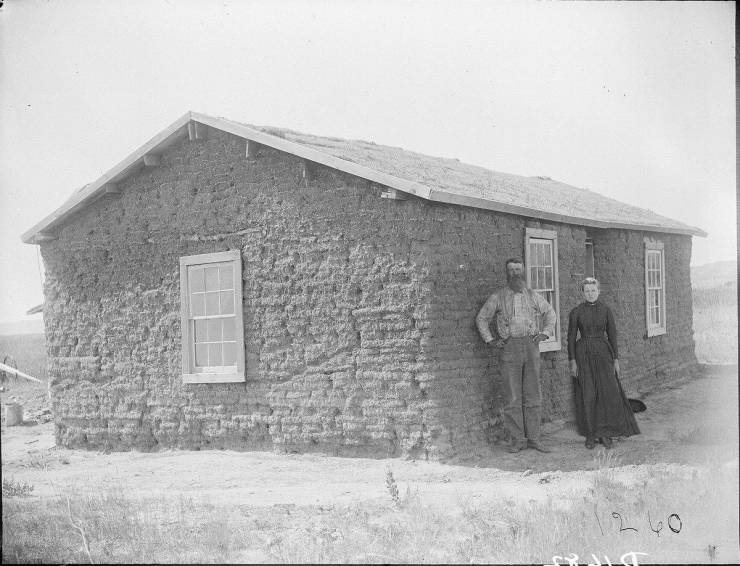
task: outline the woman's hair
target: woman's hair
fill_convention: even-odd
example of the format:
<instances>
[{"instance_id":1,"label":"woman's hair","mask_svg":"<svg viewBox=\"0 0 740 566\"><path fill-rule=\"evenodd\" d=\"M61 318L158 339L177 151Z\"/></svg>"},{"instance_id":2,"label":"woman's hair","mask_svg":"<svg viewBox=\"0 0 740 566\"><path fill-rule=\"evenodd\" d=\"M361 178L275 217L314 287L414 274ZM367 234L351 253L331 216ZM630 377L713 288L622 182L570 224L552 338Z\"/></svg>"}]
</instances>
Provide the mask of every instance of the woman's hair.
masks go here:
<instances>
[{"instance_id":1,"label":"woman's hair","mask_svg":"<svg viewBox=\"0 0 740 566\"><path fill-rule=\"evenodd\" d=\"M586 277L588 278L583 279L581 283L581 288L582 292L584 290L586 285L589 284L595 284L597 287L597 289L600 289L600 285L599 281L595 278L591 277Z\"/></svg>"}]
</instances>

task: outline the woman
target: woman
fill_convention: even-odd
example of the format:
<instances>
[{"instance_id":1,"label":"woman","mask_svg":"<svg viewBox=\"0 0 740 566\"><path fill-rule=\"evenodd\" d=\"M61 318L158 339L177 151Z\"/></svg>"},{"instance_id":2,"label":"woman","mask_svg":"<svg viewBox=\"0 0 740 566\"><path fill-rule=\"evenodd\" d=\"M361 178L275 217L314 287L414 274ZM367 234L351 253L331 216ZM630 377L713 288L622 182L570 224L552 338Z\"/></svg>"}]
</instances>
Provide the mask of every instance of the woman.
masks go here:
<instances>
[{"instance_id":1,"label":"woman","mask_svg":"<svg viewBox=\"0 0 740 566\"><path fill-rule=\"evenodd\" d=\"M607 449L612 447L611 437L639 434L639 429L630 406L618 379L619 369L616 323L611 309L598 299L600 292L599 282L594 278L587 278L582 281L581 288L585 301L573 309L569 315L568 338L568 355L570 363L570 374L574 377L576 408L579 433L586 437L585 447L593 450L597 437Z\"/></svg>"}]
</instances>

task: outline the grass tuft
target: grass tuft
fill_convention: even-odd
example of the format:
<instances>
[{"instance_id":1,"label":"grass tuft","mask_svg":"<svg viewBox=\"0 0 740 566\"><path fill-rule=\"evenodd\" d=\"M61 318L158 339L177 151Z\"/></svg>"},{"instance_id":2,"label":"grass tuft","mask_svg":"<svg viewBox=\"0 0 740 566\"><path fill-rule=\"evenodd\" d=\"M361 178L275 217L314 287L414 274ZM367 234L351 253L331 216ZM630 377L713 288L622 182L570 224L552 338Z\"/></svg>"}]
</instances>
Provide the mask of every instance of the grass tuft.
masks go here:
<instances>
[{"instance_id":1,"label":"grass tuft","mask_svg":"<svg viewBox=\"0 0 740 566\"><path fill-rule=\"evenodd\" d=\"M389 563L449 562L462 563L552 563L552 557L576 554L585 562L593 562L592 554L617 564L622 555L633 550L649 554L645 562L707 561L709 548L720 561L731 560L737 543L736 478L731 471L702 471L698 476L659 469L650 475L625 474L613 458L597 457L590 485L567 500L516 501L512 498L494 502L477 497L450 504L425 498L407 488L408 497L401 496L396 480L386 473L386 486L395 485L398 492L393 506L373 501L343 506L289 506L251 507L246 505L219 507L185 498L139 498L117 492L100 495L77 493L51 499L11 498L3 503L3 562L140 563L144 562Z\"/></svg>"},{"instance_id":2,"label":"grass tuft","mask_svg":"<svg viewBox=\"0 0 740 566\"><path fill-rule=\"evenodd\" d=\"M2 497L14 497L21 496L19 497L29 496L34 489L33 486L25 482L19 482L12 478L6 479L2 479Z\"/></svg>"}]
</instances>

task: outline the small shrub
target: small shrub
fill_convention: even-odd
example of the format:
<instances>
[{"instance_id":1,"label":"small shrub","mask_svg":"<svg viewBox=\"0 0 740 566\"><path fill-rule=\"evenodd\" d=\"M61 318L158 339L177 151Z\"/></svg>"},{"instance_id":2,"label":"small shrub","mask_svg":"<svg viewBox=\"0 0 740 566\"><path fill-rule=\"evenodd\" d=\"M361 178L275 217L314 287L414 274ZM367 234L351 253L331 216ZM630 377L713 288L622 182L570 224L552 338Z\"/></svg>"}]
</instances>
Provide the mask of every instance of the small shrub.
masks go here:
<instances>
[{"instance_id":1,"label":"small shrub","mask_svg":"<svg viewBox=\"0 0 740 566\"><path fill-rule=\"evenodd\" d=\"M16 481L12 478L2 480L2 496L5 497L21 496L22 497L30 495L34 488L33 486L25 482L20 482Z\"/></svg>"},{"instance_id":2,"label":"small shrub","mask_svg":"<svg viewBox=\"0 0 740 566\"><path fill-rule=\"evenodd\" d=\"M386 488L393 502L397 507L400 506L400 500L398 487L396 481L390 468L388 468L386 472L386 476L385 480Z\"/></svg>"},{"instance_id":3,"label":"small shrub","mask_svg":"<svg viewBox=\"0 0 740 566\"><path fill-rule=\"evenodd\" d=\"M25 466L31 468L43 470L47 470L49 464L48 459L45 453L42 452L30 453L28 460L24 465Z\"/></svg>"}]
</instances>

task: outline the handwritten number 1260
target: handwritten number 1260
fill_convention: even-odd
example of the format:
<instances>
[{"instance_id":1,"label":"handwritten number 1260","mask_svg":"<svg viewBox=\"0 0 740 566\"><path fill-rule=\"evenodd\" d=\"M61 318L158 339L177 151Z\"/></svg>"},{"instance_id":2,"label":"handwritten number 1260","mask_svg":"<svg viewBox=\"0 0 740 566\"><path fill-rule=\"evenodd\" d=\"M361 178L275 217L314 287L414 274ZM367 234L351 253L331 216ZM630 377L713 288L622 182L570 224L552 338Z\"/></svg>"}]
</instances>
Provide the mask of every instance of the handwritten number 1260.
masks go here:
<instances>
[{"instance_id":1,"label":"handwritten number 1260","mask_svg":"<svg viewBox=\"0 0 740 566\"><path fill-rule=\"evenodd\" d=\"M673 513L667 517L667 523L670 530L675 533L679 533L682 527L682 522L678 514ZM619 531L631 531L638 532L638 529L633 527L625 526L623 518L620 513L612 512L612 517L619 520L620 524L619 527ZM658 528L653 528L649 512L648 510L648 522L652 531L656 533L657 536L660 536L660 532L663 528L663 522L659 521L656 526Z\"/></svg>"}]
</instances>

